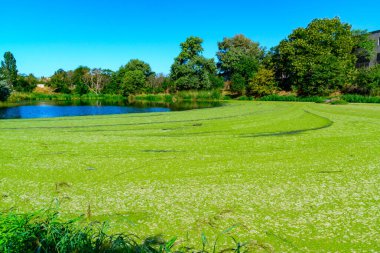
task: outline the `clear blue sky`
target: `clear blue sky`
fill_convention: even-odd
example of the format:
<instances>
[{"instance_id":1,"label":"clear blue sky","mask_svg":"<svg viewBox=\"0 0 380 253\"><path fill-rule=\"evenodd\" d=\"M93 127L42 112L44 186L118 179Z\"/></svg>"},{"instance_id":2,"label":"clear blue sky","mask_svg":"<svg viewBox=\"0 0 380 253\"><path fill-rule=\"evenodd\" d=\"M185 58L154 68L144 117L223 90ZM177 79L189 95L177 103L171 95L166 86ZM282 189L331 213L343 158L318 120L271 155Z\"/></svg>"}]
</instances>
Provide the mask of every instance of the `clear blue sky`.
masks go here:
<instances>
[{"instance_id":1,"label":"clear blue sky","mask_svg":"<svg viewBox=\"0 0 380 253\"><path fill-rule=\"evenodd\" d=\"M134 1L106 0L0 0L0 55L9 50L16 56L19 72L24 73L33 73L38 76L51 76L59 67L67 70L75 68L80 65L105 68L116 70L133 58L139 58L149 63L155 72L168 73L174 57L179 53L179 44L192 34L204 38L205 57L214 57L217 50L217 42L225 38L241 33L268 48L276 45L297 27L305 27L312 19L338 16L345 22L351 23L355 29L380 30L380 0L363 1L323 0L287 0L258 1L254 0L193 0L189 1L171 0L138 0Z\"/></svg>"}]
</instances>

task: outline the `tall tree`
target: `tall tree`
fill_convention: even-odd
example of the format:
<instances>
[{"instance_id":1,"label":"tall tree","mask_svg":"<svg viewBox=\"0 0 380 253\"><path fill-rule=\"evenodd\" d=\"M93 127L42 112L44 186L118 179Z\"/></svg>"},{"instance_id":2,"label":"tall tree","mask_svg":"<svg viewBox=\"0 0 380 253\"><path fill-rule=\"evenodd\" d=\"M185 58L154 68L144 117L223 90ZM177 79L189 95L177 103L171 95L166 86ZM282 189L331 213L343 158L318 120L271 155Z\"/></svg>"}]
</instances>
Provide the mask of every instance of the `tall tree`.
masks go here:
<instances>
[{"instance_id":1,"label":"tall tree","mask_svg":"<svg viewBox=\"0 0 380 253\"><path fill-rule=\"evenodd\" d=\"M264 56L264 49L260 47L259 43L254 42L248 38L243 35L237 35L231 38L224 38L223 41L218 43L218 50L217 55L218 61L217 65L219 72L224 78L227 81L231 81L231 86L232 90L237 91L245 88L248 84L251 77L255 75L259 68L261 62Z\"/></svg>"},{"instance_id":2,"label":"tall tree","mask_svg":"<svg viewBox=\"0 0 380 253\"><path fill-rule=\"evenodd\" d=\"M67 93L71 93L71 79L69 74L70 73L65 71L62 69L58 69L50 79L49 84L56 92Z\"/></svg>"},{"instance_id":3,"label":"tall tree","mask_svg":"<svg viewBox=\"0 0 380 253\"><path fill-rule=\"evenodd\" d=\"M141 92L145 86L147 81L147 79L143 72L140 70L134 70L132 71L127 71L123 78L121 85L122 91L123 89L123 94L124 96L128 96L130 94L135 94Z\"/></svg>"},{"instance_id":4,"label":"tall tree","mask_svg":"<svg viewBox=\"0 0 380 253\"><path fill-rule=\"evenodd\" d=\"M351 30L351 26L346 23L342 23L338 17L331 19L315 19L305 28L299 28L295 30L285 40L281 41L279 46L274 51L274 59L276 72L282 88L289 88L291 85L300 95L326 95L340 89L352 80L355 67L356 58L352 53L355 43Z\"/></svg>"},{"instance_id":5,"label":"tall tree","mask_svg":"<svg viewBox=\"0 0 380 253\"><path fill-rule=\"evenodd\" d=\"M132 59L124 67L126 72L131 71L136 71L134 70L142 71L146 78L147 78L152 75L154 75L154 72L152 72L150 65L147 63L138 59Z\"/></svg>"},{"instance_id":6,"label":"tall tree","mask_svg":"<svg viewBox=\"0 0 380 253\"><path fill-rule=\"evenodd\" d=\"M153 75L154 75L149 64L137 59L132 59L124 66L120 68L116 74L112 76L111 85L116 87L115 84L119 84L119 86L122 91L121 93L125 96L132 94L143 92L147 88L148 78Z\"/></svg>"},{"instance_id":7,"label":"tall tree","mask_svg":"<svg viewBox=\"0 0 380 253\"><path fill-rule=\"evenodd\" d=\"M13 88L13 85L15 85L17 81L17 75L18 71L17 69L16 60L11 52L6 52L4 55L4 59L1 63L1 73L2 79L4 79L7 83L10 88Z\"/></svg>"},{"instance_id":8,"label":"tall tree","mask_svg":"<svg viewBox=\"0 0 380 253\"><path fill-rule=\"evenodd\" d=\"M86 82L88 89L92 92L96 94L100 94L107 85L109 82L112 74L112 70L105 70L98 68L93 68L86 76Z\"/></svg>"},{"instance_id":9,"label":"tall tree","mask_svg":"<svg viewBox=\"0 0 380 253\"><path fill-rule=\"evenodd\" d=\"M86 83L87 77L90 71L90 68L84 66L80 66L74 70L72 75L71 78L71 84L75 87L74 89L75 93L82 95L88 93L89 91L88 85Z\"/></svg>"},{"instance_id":10,"label":"tall tree","mask_svg":"<svg viewBox=\"0 0 380 253\"><path fill-rule=\"evenodd\" d=\"M207 59L202 56L203 49L202 44L203 40L198 37L188 37L185 42L181 43L181 51L171 67L170 79L173 81L178 91L179 90L204 89L205 90L215 88L215 84L219 85L220 83L214 82L216 74L216 67L215 63L213 59Z\"/></svg>"},{"instance_id":11,"label":"tall tree","mask_svg":"<svg viewBox=\"0 0 380 253\"><path fill-rule=\"evenodd\" d=\"M154 92L152 93L160 92L164 92L168 87L167 88L167 83L169 78L162 73L158 73L160 74L157 74L149 76L148 81L148 83L147 88L149 93Z\"/></svg>"}]
</instances>

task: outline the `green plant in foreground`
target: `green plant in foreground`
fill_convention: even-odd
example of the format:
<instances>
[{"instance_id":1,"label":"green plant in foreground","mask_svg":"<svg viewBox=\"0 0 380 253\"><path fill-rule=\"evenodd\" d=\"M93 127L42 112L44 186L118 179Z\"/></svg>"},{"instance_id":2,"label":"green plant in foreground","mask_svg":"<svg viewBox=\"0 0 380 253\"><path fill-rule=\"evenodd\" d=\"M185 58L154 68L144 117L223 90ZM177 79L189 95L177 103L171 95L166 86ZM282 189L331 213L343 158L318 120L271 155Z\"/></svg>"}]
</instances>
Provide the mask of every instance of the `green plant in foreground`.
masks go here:
<instances>
[{"instance_id":1,"label":"green plant in foreground","mask_svg":"<svg viewBox=\"0 0 380 253\"><path fill-rule=\"evenodd\" d=\"M132 252L163 253L174 252L173 248L178 244L176 236L168 241L164 240L161 236L152 236L142 240L138 237L132 234L117 234L109 235L107 232L107 223L102 223L94 222L83 225L83 216L69 220L64 220L60 218L59 212L52 210L42 210L37 212L24 214L19 214L11 212L5 213L0 213L0 251L9 253L28 252L59 253L80 252L84 253L107 252ZM208 245L205 234L202 234L202 241L203 247L201 251L196 250L190 247L182 246L178 248L175 252L205 252ZM246 244L241 244L231 237L236 245L232 247L222 250L221 252L243 252ZM220 234L216 239L213 245L210 245L213 253L217 252L216 248L219 237L226 235L237 226L233 226Z\"/></svg>"}]
</instances>

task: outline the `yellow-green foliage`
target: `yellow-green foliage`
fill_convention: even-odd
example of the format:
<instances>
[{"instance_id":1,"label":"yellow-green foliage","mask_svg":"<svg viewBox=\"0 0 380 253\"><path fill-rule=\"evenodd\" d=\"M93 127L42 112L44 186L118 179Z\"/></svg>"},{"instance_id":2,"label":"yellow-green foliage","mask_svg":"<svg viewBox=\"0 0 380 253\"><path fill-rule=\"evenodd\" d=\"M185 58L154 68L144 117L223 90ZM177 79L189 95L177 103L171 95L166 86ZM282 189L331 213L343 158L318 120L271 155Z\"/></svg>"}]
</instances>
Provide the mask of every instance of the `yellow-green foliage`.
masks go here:
<instances>
[{"instance_id":1,"label":"yellow-green foliage","mask_svg":"<svg viewBox=\"0 0 380 253\"><path fill-rule=\"evenodd\" d=\"M274 94L277 90L277 84L275 78L275 74L273 70L264 68L262 66L250 81L249 85L248 86L248 94L253 96L260 97Z\"/></svg>"},{"instance_id":2,"label":"yellow-green foliage","mask_svg":"<svg viewBox=\"0 0 380 253\"><path fill-rule=\"evenodd\" d=\"M324 104L280 102L230 102L222 107L181 112L22 120L0 120L0 210L14 209L21 212L31 211L49 206L54 199L58 202L63 216L72 217L88 212L90 206L89 220L110 220L111 232L128 231L142 236L163 233L167 239L178 235L178 240L201 249L200 236L203 231L212 242L223 229L239 224L235 232L242 242L251 241L251 250L283 252L379 252L380 202L380 106L367 104L335 106ZM222 239L218 243L220 247L231 242Z\"/></svg>"}]
</instances>

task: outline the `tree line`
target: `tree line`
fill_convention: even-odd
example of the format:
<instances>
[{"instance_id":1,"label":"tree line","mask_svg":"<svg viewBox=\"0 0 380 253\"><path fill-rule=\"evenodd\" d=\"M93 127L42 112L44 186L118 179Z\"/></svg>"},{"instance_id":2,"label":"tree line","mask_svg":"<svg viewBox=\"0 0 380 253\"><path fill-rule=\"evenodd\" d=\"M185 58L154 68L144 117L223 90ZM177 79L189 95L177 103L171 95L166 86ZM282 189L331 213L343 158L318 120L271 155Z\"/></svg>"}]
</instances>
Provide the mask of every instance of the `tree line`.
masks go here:
<instances>
[{"instance_id":1,"label":"tree line","mask_svg":"<svg viewBox=\"0 0 380 253\"><path fill-rule=\"evenodd\" d=\"M0 76L0 100L6 100L12 90L23 92L32 92L39 81L52 88L55 92L73 94L119 94L125 96L130 94L174 92L185 90L225 90L234 95L245 95L258 97L281 92L289 92L302 96L325 96L335 92L360 94L365 95L380 95L380 64L370 68L356 68L357 62L368 61L375 55L375 43L367 32L353 30L350 24L342 22L338 17L331 19L315 19L305 28L297 28L276 46L267 50L258 43L242 35L237 35L231 38L224 38L218 45L218 50L216 54L217 63L213 58L209 59L203 56L202 38L191 36L180 44L181 51L172 64L169 75L157 74L153 72L149 64L137 59L133 59L116 71L98 68L91 69L84 66L80 66L74 70L66 71L62 69L57 70L51 77L39 79L32 75L19 75L17 70L16 61L12 53L6 52L1 63Z\"/></svg>"}]
</instances>

